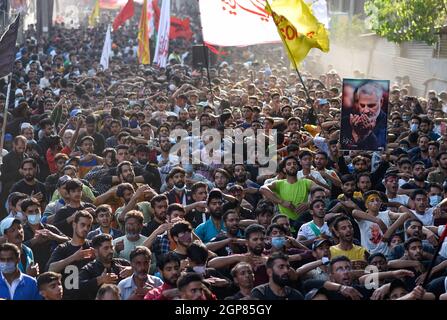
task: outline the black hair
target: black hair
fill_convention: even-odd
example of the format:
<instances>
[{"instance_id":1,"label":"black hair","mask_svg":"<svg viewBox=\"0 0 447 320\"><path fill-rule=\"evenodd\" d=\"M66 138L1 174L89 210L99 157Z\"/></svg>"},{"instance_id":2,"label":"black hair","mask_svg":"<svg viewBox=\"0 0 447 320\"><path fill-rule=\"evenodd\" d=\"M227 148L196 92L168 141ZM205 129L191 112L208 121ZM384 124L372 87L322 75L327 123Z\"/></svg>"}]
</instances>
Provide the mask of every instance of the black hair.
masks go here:
<instances>
[{"instance_id":1,"label":"black hair","mask_svg":"<svg viewBox=\"0 0 447 320\"><path fill-rule=\"evenodd\" d=\"M416 200L415 199L417 195L422 195L427 196L427 192L425 190L421 189L417 189L415 190L411 193L410 197L412 200Z\"/></svg>"},{"instance_id":2,"label":"black hair","mask_svg":"<svg viewBox=\"0 0 447 320\"><path fill-rule=\"evenodd\" d=\"M271 222L273 223L277 223L278 220L282 218L284 218L289 219L287 215L283 214L278 214L273 217Z\"/></svg>"},{"instance_id":3,"label":"black hair","mask_svg":"<svg viewBox=\"0 0 447 320\"><path fill-rule=\"evenodd\" d=\"M72 180L68 180L65 184L65 188L68 193L70 193L70 191L75 191L73 190L81 189L82 191L83 184L80 180L76 179L70 179Z\"/></svg>"},{"instance_id":4,"label":"black hair","mask_svg":"<svg viewBox=\"0 0 447 320\"><path fill-rule=\"evenodd\" d=\"M150 201L152 208L154 208L156 203L158 203L162 201L168 201L168 199L165 194L160 194L158 195L153 197Z\"/></svg>"},{"instance_id":5,"label":"black hair","mask_svg":"<svg viewBox=\"0 0 447 320\"><path fill-rule=\"evenodd\" d=\"M75 213L74 222L74 223L78 223L81 217L82 218L86 218L92 221L93 221L93 217L88 211L84 210L80 210Z\"/></svg>"},{"instance_id":6,"label":"black hair","mask_svg":"<svg viewBox=\"0 0 447 320\"><path fill-rule=\"evenodd\" d=\"M367 261L369 265L370 263L371 265L372 260L377 257L381 257L382 258L386 261L387 260L384 254L380 253L381 252L377 252L372 254L368 257Z\"/></svg>"},{"instance_id":7,"label":"black hair","mask_svg":"<svg viewBox=\"0 0 447 320\"><path fill-rule=\"evenodd\" d=\"M176 254L172 251L169 252L164 254L162 254L157 260L157 266L161 271L165 266L165 265L171 262L174 262L180 266L180 259L177 254Z\"/></svg>"},{"instance_id":8,"label":"black hair","mask_svg":"<svg viewBox=\"0 0 447 320\"><path fill-rule=\"evenodd\" d=\"M31 158L28 158L24 159L21 163L21 164L20 168L23 169L24 165L27 163L31 163L33 167L33 168L37 168L37 163L35 159Z\"/></svg>"},{"instance_id":9,"label":"black hair","mask_svg":"<svg viewBox=\"0 0 447 320\"><path fill-rule=\"evenodd\" d=\"M147 247L143 246L136 246L131 252L129 257L129 261L131 261L136 257L140 255L144 255L146 257L150 260L152 256L152 254L150 250Z\"/></svg>"},{"instance_id":10,"label":"black hair","mask_svg":"<svg viewBox=\"0 0 447 320\"><path fill-rule=\"evenodd\" d=\"M60 281L62 277L61 274L54 272L48 271L50 272L45 272L41 274L37 277L37 285L39 290L40 290L44 287L42 286L49 284L54 281Z\"/></svg>"},{"instance_id":11,"label":"black hair","mask_svg":"<svg viewBox=\"0 0 447 320\"><path fill-rule=\"evenodd\" d=\"M23 200L20 206L22 210L22 212L24 212L26 211L28 207L35 205L35 206L40 207L40 203L37 199L30 197Z\"/></svg>"},{"instance_id":12,"label":"black hair","mask_svg":"<svg viewBox=\"0 0 447 320\"><path fill-rule=\"evenodd\" d=\"M410 245L415 242L421 242L422 244L422 240L418 238L414 237L412 237L408 239L404 242L404 246L405 250L409 250Z\"/></svg>"},{"instance_id":13,"label":"black hair","mask_svg":"<svg viewBox=\"0 0 447 320\"><path fill-rule=\"evenodd\" d=\"M342 176L341 179L342 184L344 184L351 181L356 182L355 176L351 174L346 174Z\"/></svg>"},{"instance_id":14,"label":"black hair","mask_svg":"<svg viewBox=\"0 0 447 320\"><path fill-rule=\"evenodd\" d=\"M314 205L317 203L322 203L323 205L324 206L325 206L325 202L324 201L320 199L315 199L317 200L314 200L310 203L309 208L311 210L313 210Z\"/></svg>"},{"instance_id":15,"label":"black hair","mask_svg":"<svg viewBox=\"0 0 447 320\"><path fill-rule=\"evenodd\" d=\"M281 252L275 252L267 259L266 266L267 269L272 269L275 261L280 259L288 261L289 259L288 255Z\"/></svg>"},{"instance_id":16,"label":"black hair","mask_svg":"<svg viewBox=\"0 0 447 320\"><path fill-rule=\"evenodd\" d=\"M341 255L342 256L337 256L331 259L330 264L330 271L332 271L333 264L334 266L335 264L335 263L344 261L348 262L352 262L351 261L347 256Z\"/></svg>"},{"instance_id":17,"label":"black hair","mask_svg":"<svg viewBox=\"0 0 447 320\"><path fill-rule=\"evenodd\" d=\"M102 233L103 234L99 234L94 237L93 238L91 243L93 248L98 249L104 242L113 240L112 236L108 234Z\"/></svg>"},{"instance_id":18,"label":"black hair","mask_svg":"<svg viewBox=\"0 0 447 320\"><path fill-rule=\"evenodd\" d=\"M245 239L247 240L250 238L251 234L256 233L261 233L265 234L265 228L262 226L258 224L253 224L249 226L245 229Z\"/></svg>"},{"instance_id":19,"label":"black hair","mask_svg":"<svg viewBox=\"0 0 447 320\"><path fill-rule=\"evenodd\" d=\"M200 274L193 272L189 272L180 276L178 280L177 281L177 286L178 290L181 290L193 282L202 282L203 280L202 276Z\"/></svg>"},{"instance_id":20,"label":"black hair","mask_svg":"<svg viewBox=\"0 0 447 320\"><path fill-rule=\"evenodd\" d=\"M20 250L15 244L11 243L2 243L4 244L0 244L0 252L6 251L10 251L14 253L15 257L18 258L20 257Z\"/></svg>"},{"instance_id":21,"label":"black hair","mask_svg":"<svg viewBox=\"0 0 447 320\"><path fill-rule=\"evenodd\" d=\"M129 190L133 192L135 191L133 185L129 183L122 183L117 186L116 195L116 196L120 198L124 197L124 192L127 190Z\"/></svg>"},{"instance_id":22,"label":"black hair","mask_svg":"<svg viewBox=\"0 0 447 320\"><path fill-rule=\"evenodd\" d=\"M187 251L187 256L190 260L199 265L203 265L207 263L206 262L208 258L208 250L204 244L196 242L193 242L188 246Z\"/></svg>"},{"instance_id":23,"label":"black hair","mask_svg":"<svg viewBox=\"0 0 447 320\"><path fill-rule=\"evenodd\" d=\"M181 233L188 232L186 231L192 232L192 228L191 224L187 221L177 221L172 227L169 232L170 232L171 237L176 237Z\"/></svg>"},{"instance_id":24,"label":"black hair","mask_svg":"<svg viewBox=\"0 0 447 320\"><path fill-rule=\"evenodd\" d=\"M268 226L266 233L267 236L270 236L273 230L273 229L277 229L285 234L287 234L287 230L281 225L276 223L272 223L272 224Z\"/></svg>"},{"instance_id":25,"label":"black hair","mask_svg":"<svg viewBox=\"0 0 447 320\"><path fill-rule=\"evenodd\" d=\"M333 225L336 230L338 230L338 225L343 221L350 221L350 220L347 216L343 215L338 217L334 220Z\"/></svg>"},{"instance_id":26,"label":"black hair","mask_svg":"<svg viewBox=\"0 0 447 320\"><path fill-rule=\"evenodd\" d=\"M133 166L131 162L129 161L124 161L120 163L119 163L116 169L117 171L117 173L118 177L121 173L122 175L122 167L125 165L127 165L131 167L133 171Z\"/></svg>"}]
</instances>

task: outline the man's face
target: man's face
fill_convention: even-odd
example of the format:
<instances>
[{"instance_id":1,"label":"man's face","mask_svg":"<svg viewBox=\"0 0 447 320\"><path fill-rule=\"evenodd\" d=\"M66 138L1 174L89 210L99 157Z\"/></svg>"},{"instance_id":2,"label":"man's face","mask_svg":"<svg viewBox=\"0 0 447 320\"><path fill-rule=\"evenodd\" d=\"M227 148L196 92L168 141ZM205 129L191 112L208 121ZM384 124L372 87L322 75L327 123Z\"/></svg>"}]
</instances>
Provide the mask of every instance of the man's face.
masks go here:
<instances>
[{"instance_id":1,"label":"man's face","mask_svg":"<svg viewBox=\"0 0 447 320\"><path fill-rule=\"evenodd\" d=\"M419 241L414 241L416 242L412 242L409 247L406 251L407 254L409 259L415 261L421 261L422 259L422 254L423 252L422 247L422 243Z\"/></svg>"},{"instance_id":2,"label":"man's face","mask_svg":"<svg viewBox=\"0 0 447 320\"><path fill-rule=\"evenodd\" d=\"M273 219L273 214L269 212L263 212L265 213L260 213L257 218L257 222L265 228L267 228L271 223L272 217Z\"/></svg>"},{"instance_id":3,"label":"man's face","mask_svg":"<svg viewBox=\"0 0 447 320\"><path fill-rule=\"evenodd\" d=\"M285 164L285 171L288 176L296 176L296 175L298 171L298 162L294 159L288 159Z\"/></svg>"},{"instance_id":4,"label":"man's face","mask_svg":"<svg viewBox=\"0 0 447 320\"><path fill-rule=\"evenodd\" d=\"M365 161L357 161L354 166L355 170L358 172L366 171L367 169L367 165Z\"/></svg>"},{"instance_id":5,"label":"man's face","mask_svg":"<svg viewBox=\"0 0 447 320\"><path fill-rule=\"evenodd\" d=\"M26 128L25 130L24 128L23 134L27 139L28 140L32 140L34 137L34 133L32 128Z\"/></svg>"},{"instance_id":6,"label":"man's face","mask_svg":"<svg viewBox=\"0 0 447 320\"><path fill-rule=\"evenodd\" d=\"M82 188L78 188L74 190L73 189L69 191L69 195L70 201L76 202L80 202L82 197Z\"/></svg>"},{"instance_id":7,"label":"man's face","mask_svg":"<svg viewBox=\"0 0 447 320\"><path fill-rule=\"evenodd\" d=\"M44 285L41 289L39 293L46 299L44 300L62 300L63 293L63 289L62 285L61 280L54 280L49 283Z\"/></svg>"},{"instance_id":8,"label":"man's face","mask_svg":"<svg viewBox=\"0 0 447 320\"><path fill-rule=\"evenodd\" d=\"M326 167L327 163L328 162L326 157L325 156L321 154L317 154L315 157L315 158L314 162L317 169L320 170L324 169Z\"/></svg>"},{"instance_id":9,"label":"man's face","mask_svg":"<svg viewBox=\"0 0 447 320\"><path fill-rule=\"evenodd\" d=\"M175 287L178 279L180 275L180 265L176 262L168 262L161 271L163 281Z\"/></svg>"},{"instance_id":10,"label":"man's face","mask_svg":"<svg viewBox=\"0 0 447 320\"><path fill-rule=\"evenodd\" d=\"M81 217L77 223L75 223L73 222L74 229L74 233L76 234L78 238L82 239L86 239L87 235L90 230L92 223L93 222L89 219L84 217Z\"/></svg>"},{"instance_id":11,"label":"man's face","mask_svg":"<svg viewBox=\"0 0 447 320\"><path fill-rule=\"evenodd\" d=\"M171 147L171 141L170 143L169 138L165 137L160 139L160 146L162 151L165 152L169 152Z\"/></svg>"},{"instance_id":12,"label":"man's face","mask_svg":"<svg viewBox=\"0 0 447 320\"><path fill-rule=\"evenodd\" d=\"M121 125L117 123L112 123L111 127L111 131L112 135L116 135L120 132L121 128Z\"/></svg>"},{"instance_id":13,"label":"man's face","mask_svg":"<svg viewBox=\"0 0 447 320\"><path fill-rule=\"evenodd\" d=\"M121 168L120 180L123 182L133 183L134 181L135 176L133 168L131 165L122 165Z\"/></svg>"},{"instance_id":14,"label":"man's face","mask_svg":"<svg viewBox=\"0 0 447 320\"><path fill-rule=\"evenodd\" d=\"M363 193L370 190L371 188L371 181L370 177L365 176L361 176L359 179L358 183L358 187L362 193Z\"/></svg>"},{"instance_id":15,"label":"man's face","mask_svg":"<svg viewBox=\"0 0 447 320\"><path fill-rule=\"evenodd\" d=\"M117 150L116 158L118 163L125 161L129 161L130 160L130 156L128 150L129 149L122 148Z\"/></svg>"},{"instance_id":16,"label":"man's face","mask_svg":"<svg viewBox=\"0 0 447 320\"><path fill-rule=\"evenodd\" d=\"M93 141L89 139L87 139L83 141L81 145L81 151L85 154L93 153Z\"/></svg>"},{"instance_id":17,"label":"man's face","mask_svg":"<svg viewBox=\"0 0 447 320\"><path fill-rule=\"evenodd\" d=\"M195 107L190 107L188 110L190 120L191 119L196 119L197 115L197 108ZM193 103L192 100L191 102Z\"/></svg>"},{"instance_id":18,"label":"man's face","mask_svg":"<svg viewBox=\"0 0 447 320\"><path fill-rule=\"evenodd\" d=\"M195 193L192 196L194 201L198 202L199 201L205 201L207 196L207 189L205 187L201 187L197 189L196 189Z\"/></svg>"},{"instance_id":19,"label":"man's face","mask_svg":"<svg viewBox=\"0 0 447 320\"><path fill-rule=\"evenodd\" d=\"M97 220L100 226L103 227L110 227L111 221L111 212L107 210L108 211L100 211L97 216Z\"/></svg>"},{"instance_id":20,"label":"man's face","mask_svg":"<svg viewBox=\"0 0 447 320\"><path fill-rule=\"evenodd\" d=\"M305 156L300 159L300 162L303 168L310 168L312 163L312 156L308 155Z\"/></svg>"},{"instance_id":21,"label":"man's face","mask_svg":"<svg viewBox=\"0 0 447 320\"><path fill-rule=\"evenodd\" d=\"M236 166L234 170L234 176L237 182L242 183L243 183L246 181L247 177L245 168L246 167L238 165L240 166Z\"/></svg>"},{"instance_id":22,"label":"man's face","mask_svg":"<svg viewBox=\"0 0 447 320\"><path fill-rule=\"evenodd\" d=\"M54 126L52 125L46 125L44 129L44 133L46 136L50 136L53 132L54 130Z\"/></svg>"},{"instance_id":23,"label":"man's face","mask_svg":"<svg viewBox=\"0 0 447 320\"><path fill-rule=\"evenodd\" d=\"M421 212L421 213L426 211L425 210L428 208L428 200L427 196L422 194L417 194L414 200L414 202L416 211Z\"/></svg>"},{"instance_id":24,"label":"man's face","mask_svg":"<svg viewBox=\"0 0 447 320\"><path fill-rule=\"evenodd\" d=\"M135 256L131 262L132 269L134 273L134 277L135 276L140 279L143 280L147 279L147 275L149 271L149 268L151 263L151 259L147 256L142 254L138 254L140 255Z\"/></svg>"},{"instance_id":25,"label":"man's face","mask_svg":"<svg viewBox=\"0 0 447 320\"><path fill-rule=\"evenodd\" d=\"M9 229L5 230L5 234L8 242L12 243L20 247L24 239L24 233L22 225L19 223L13 223L11 227Z\"/></svg>"},{"instance_id":26,"label":"man's face","mask_svg":"<svg viewBox=\"0 0 447 320\"><path fill-rule=\"evenodd\" d=\"M289 284L289 275L290 265L288 261L283 259L276 259L273 264L272 269L267 269L267 272L269 276L273 281L275 284L283 288L284 287Z\"/></svg>"},{"instance_id":27,"label":"man's face","mask_svg":"<svg viewBox=\"0 0 447 320\"><path fill-rule=\"evenodd\" d=\"M340 239L341 240L343 240L347 242L352 242L353 238L353 228L352 223L348 220L344 220L339 223L337 227L336 234Z\"/></svg>"},{"instance_id":28,"label":"man's face","mask_svg":"<svg viewBox=\"0 0 447 320\"><path fill-rule=\"evenodd\" d=\"M135 218L128 218L125 222L125 229L126 235L133 237L134 237L140 234L143 227L142 223L137 219Z\"/></svg>"},{"instance_id":29,"label":"man's face","mask_svg":"<svg viewBox=\"0 0 447 320\"><path fill-rule=\"evenodd\" d=\"M409 293L404 289L405 288L399 287L397 288L396 288L390 292L390 300L396 300L404 296Z\"/></svg>"},{"instance_id":30,"label":"man's face","mask_svg":"<svg viewBox=\"0 0 447 320\"><path fill-rule=\"evenodd\" d=\"M446 154L442 154L444 155L441 155L439 161L438 160L439 165L442 169L447 170L447 156Z\"/></svg>"},{"instance_id":31,"label":"man's face","mask_svg":"<svg viewBox=\"0 0 447 320\"><path fill-rule=\"evenodd\" d=\"M16 257L14 253L12 251L8 250L9 251L1 251L0 254L0 262L5 263L9 263L13 262L16 265L16 267L19 262L19 257Z\"/></svg>"},{"instance_id":32,"label":"man's face","mask_svg":"<svg viewBox=\"0 0 447 320\"><path fill-rule=\"evenodd\" d=\"M233 236L237 235L237 234L239 230L239 223L240 219L238 215L239 214L233 213L229 214L228 214L224 223L228 233Z\"/></svg>"},{"instance_id":33,"label":"man's face","mask_svg":"<svg viewBox=\"0 0 447 320\"><path fill-rule=\"evenodd\" d=\"M104 241L100 246L99 248L95 249L95 255L97 259L104 263L111 263L113 256L114 252L114 248L112 244L112 241Z\"/></svg>"},{"instance_id":34,"label":"man's face","mask_svg":"<svg viewBox=\"0 0 447 320\"><path fill-rule=\"evenodd\" d=\"M352 283L351 273L352 269L351 263L347 261L339 261L332 265L331 268L330 280L336 283L343 285L350 286Z\"/></svg>"},{"instance_id":35,"label":"man's face","mask_svg":"<svg viewBox=\"0 0 447 320\"><path fill-rule=\"evenodd\" d=\"M30 182L34 180L36 172L36 168L30 163L25 163L21 169L21 173L25 180Z\"/></svg>"},{"instance_id":36,"label":"man's face","mask_svg":"<svg viewBox=\"0 0 447 320\"><path fill-rule=\"evenodd\" d=\"M254 276L252 268L248 266L242 266L244 267L240 267L235 276L234 281L240 288L253 288L254 284Z\"/></svg>"},{"instance_id":37,"label":"man's face","mask_svg":"<svg viewBox=\"0 0 447 320\"><path fill-rule=\"evenodd\" d=\"M397 192L398 188L398 178L395 176L390 176L385 179L385 186L387 191L394 194L395 193Z\"/></svg>"},{"instance_id":38,"label":"man's face","mask_svg":"<svg viewBox=\"0 0 447 320\"><path fill-rule=\"evenodd\" d=\"M86 125L86 129L89 134L93 134L95 131L95 123L87 123Z\"/></svg>"},{"instance_id":39,"label":"man's face","mask_svg":"<svg viewBox=\"0 0 447 320\"><path fill-rule=\"evenodd\" d=\"M421 122L419 127L420 131L426 134L429 132L429 124L425 122Z\"/></svg>"},{"instance_id":40,"label":"man's face","mask_svg":"<svg viewBox=\"0 0 447 320\"><path fill-rule=\"evenodd\" d=\"M368 118L375 126L375 122L380 112L381 104L381 99L374 94L372 95L360 94L357 102L355 105L355 109L360 115L365 114Z\"/></svg>"},{"instance_id":41,"label":"man's face","mask_svg":"<svg viewBox=\"0 0 447 320\"><path fill-rule=\"evenodd\" d=\"M420 223L416 221L412 221L408 227L406 231L407 235L409 238L412 237L421 238L422 236L422 230L423 228L422 223Z\"/></svg>"},{"instance_id":42,"label":"man's face","mask_svg":"<svg viewBox=\"0 0 447 320\"><path fill-rule=\"evenodd\" d=\"M406 164L402 164L399 168L399 170L401 173L405 173L411 175L412 173L412 169L410 164L408 163L404 163Z\"/></svg>"},{"instance_id":43,"label":"man's face","mask_svg":"<svg viewBox=\"0 0 447 320\"><path fill-rule=\"evenodd\" d=\"M184 187L186 183L186 178L184 173L179 172L174 175L173 176L173 181L175 187L180 188L180 189Z\"/></svg>"},{"instance_id":44,"label":"man's face","mask_svg":"<svg viewBox=\"0 0 447 320\"><path fill-rule=\"evenodd\" d=\"M186 230L188 231L180 232L175 238L174 236L174 241L175 241L177 245L180 245L186 248L190 246L193 240L192 233L190 230Z\"/></svg>"},{"instance_id":45,"label":"man's face","mask_svg":"<svg viewBox=\"0 0 447 320\"><path fill-rule=\"evenodd\" d=\"M247 246L249 251L255 255L260 256L264 250L265 246L265 237L264 233L260 232L256 232L251 234L247 242Z\"/></svg>"},{"instance_id":46,"label":"man's face","mask_svg":"<svg viewBox=\"0 0 447 320\"><path fill-rule=\"evenodd\" d=\"M386 259L380 256L377 256L373 258L370 264L378 268L379 272L383 272L388 270L387 263Z\"/></svg>"},{"instance_id":47,"label":"man's face","mask_svg":"<svg viewBox=\"0 0 447 320\"><path fill-rule=\"evenodd\" d=\"M15 152L21 154L25 152L26 147L26 143L24 141L20 140L18 140L17 143L13 143L13 147Z\"/></svg>"},{"instance_id":48,"label":"man's face","mask_svg":"<svg viewBox=\"0 0 447 320\"><path fill-rule=\"evenodd\" d=\"M208 209L211 215L215 218L219 219L221 218L223 213L222 211L222 207L223 203L222 199L216 198L214 198L210 200L208 204Z\"/></svg>"},{"instance_id":49,"label":"man's face","mask_svg":"<svg viewBox=\"0 0 447 320\"><path fill-rule=\"evenodd\" d=\"M428 150L428 146L429 140L427 137L421 137L419 140L418 145L421 150L421 151L426 152Z\"/></svg>"},{"instance_id":50,"label":"man's face","mask_svg":"<svg viewBox=\"0 0 447 320\"><path fill-rule=\"evenodd\" d=\"M216 187L221 188L219 189L224 189L228 183L228 179L225 175L220 172L216 172L215 176L215 180L214 180Z\"/></svg>"},{"instance_id":51,"label":"man's face","mask_svg":"<svg viewBox=\"0 0 447 320\"><path fill-rule=\"evenodd\" d=\"M439 151L439 149L434 145L429 145L428 148L428 152L430 157L435 158L437 155Z\"/></svg>"},{"instance_id":52,"label":"man's face","mask_svg":"<svg viewBox=\"0 0 447 320\"><path fill-rule=\"evenodd\" d=\"M201 300L203 293L203 289L202 282L200 281L192 281L194 282L190 282L187 286L183 287L181 291L180 290L181 297L182 299L187 300Z\"/></svg>"},{"instance_id":53,"label":"man's face","mask_svg":"<svg viewBox=\"0 0 447 320\"><path fill-rule=\"evenodd\" d=\"M425 181L426 175L425 170L425 166L421 164L416 164L413 168L413 178L417 181Z\"/></svg>"},{"instance_id":54,"label":"man's face","mask_svg":"<svg viewBox=\"0 0 447 320\"><path fill-rule=\"evenodd\" d=\"M164 221L166 220L167 211L168 203L166 200L162 200L164 201L157 202L155 203L154 210L154 214L159 220Z\"/></svg>"},{"instance_id":55,"label":"man's face","mask_svg":"<svg viewBox=\"0 0 447 320\"><path fill-rule=\"evenodd\" d=\"M353 194L355 190L355 182L353 181L347 181L346 183L342 184L342 190L345 196L349 197L347 198L352 198Z\"/></svg>"},{"instance_id":56,"label":"man's face","mask_svg":"<svg viewBox=\"0 0 447 320\"><path fill-rule=\"evenodd\" d=\"M318 218L324 218L326 213L325 207L324 203L320 202L316 202L318 203L315 203L312 209L312 215Z\"/></svg>"},{"instance_id":57,"label":"man's face","mask_svg":"<svg viewBox=\"0 0 447 320\"><path fill-rule=\"evenodd\" d=\"M313 256L318 260L324 257L326 257L330 258L330 245L327 243L323 243L315 249L312 253Z\"/></svg>"},{"instance_id":58,"label":"man's face","mask_svg":"<svg viewBox=\"0 0 447 320\"><path fill-rule=\"evenodd\" d=\"M288 131L292 132L296 132L299 128L299 122L295 120L291 121L290 121L288 125Z\"/></svg>"}]
</instances>

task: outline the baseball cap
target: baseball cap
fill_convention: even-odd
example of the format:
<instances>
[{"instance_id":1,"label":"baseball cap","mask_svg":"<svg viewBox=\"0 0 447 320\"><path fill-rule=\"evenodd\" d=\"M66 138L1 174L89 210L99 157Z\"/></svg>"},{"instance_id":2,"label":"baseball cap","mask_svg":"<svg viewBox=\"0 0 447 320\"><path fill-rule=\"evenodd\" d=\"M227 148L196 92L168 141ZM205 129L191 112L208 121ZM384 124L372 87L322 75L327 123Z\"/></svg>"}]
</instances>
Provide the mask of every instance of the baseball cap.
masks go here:
<instances>
[{"instance_id":1,"label":"baseball cap","mask_svg":"<svg viewBox=\"0 0 447 320\"><path fill-rule=\"evenodd\" d=\"M209 193L207 199L207 204L209 204L210 200L214 199L216 198L223 199L223 194L221 190L217 188L213 188Z\"/></svg>"},{"instance_id":2,"label":"baseball cap","mask_svg":"<svg viewBox=\"0 0 447 320\"><path fill-rule=\"evenodd\" d=\"M327 244L331 245L331 242L327 239L318 239L314 241L312 245L312 250L314 250L320 246L325 243L329 243Z\"/></svg>"},{"instance_id":3,"label":"baseball cap","mask_svg":"<svg viewBox=\"0 0 447 320\"><path fill-rule=\"evenodd\" d=\"M63 176L58 179L57 186L58 189L60 187L70 180L72 180L72 178L70 176L66 175Z\"/></svg>"},{"instance_id":4,"label":"baseball cap","mask_svg":"<svg viewBox=\"0 0 447 320\"><path fill-rule=\"evenodd\" d=\"M75 117L80 113L82 113L81 109L73 109L70 113L70 117Z\"/></svg>"},{"instance_id":5,"label":"baseball cap","mask_svg":"<svg viewBox=\"0 0 447 320\"><path fill-rule=\"evenodd\" d=\"M399 170L395 168L388 168L384 176L385 179L389 177L398 177Z\"/></svg>"},{"instance_id":6,"label":"baseball cap","mask_svg":"<svg viewBox=\"0 0 447 320\"><path fill-rule=\"evenodd\" d=\"M10 228L14 223L18 223L21 224L21 222L19 219L11 217L6 217L8 218L3 219L0 224L0 235L4 235L4 232Z\"/></svg>"}]
</instances>

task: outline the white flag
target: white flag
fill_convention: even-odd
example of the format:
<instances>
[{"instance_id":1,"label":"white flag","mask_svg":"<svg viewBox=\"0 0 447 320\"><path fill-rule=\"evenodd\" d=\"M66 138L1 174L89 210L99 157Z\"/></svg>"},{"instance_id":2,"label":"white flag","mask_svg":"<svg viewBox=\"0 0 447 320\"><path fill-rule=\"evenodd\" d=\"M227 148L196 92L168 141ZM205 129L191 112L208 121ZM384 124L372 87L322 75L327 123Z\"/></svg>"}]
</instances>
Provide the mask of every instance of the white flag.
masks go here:
<instances>
[{"instance_id":1,"label":"white flag","mask_svg":"<svg viewBox=\"0 0 447 320\"><path fill-rule=\"evenodd\" d=\"M167 63L169 47L169 42L170 20L170 0L163 0L161 9L160 10L160 17L157 40L154 59L153 63L158 66L164 68L166 67Z\"/></svg>"},{"instance_id":2,"label":"white flag","mask_svg":"<svg viewBox=\"0 0 447 320\"><path fill-rule=\"evenodd\" d=\"M111 54L112 50L111 30L111 25L109 25L107 30L103 48L101 57L100 64L103 68L103 70L105 70L109 68L109 58Z\"/></svg>"},{"instance_id":3,"label":"white flag","mask_svg":"<svg viewBox=\"0 0 447 320\"><path fill-rule=\"evenodd\" d=\"M314 15L318 20L320 22L324 24L327 30L328 28L329 30L329 20L328 13L327 4L326 0L306 0L306 4L307 2L311 8Z\"/></svg>"},{"instance_id":4,"label":"white flag","mask_svg":"<svg viewBox=\"0 0 447 320\"><path fill-rule=\"evenodd\" d=\"M243 46L266 43L279 43L281 40L274 22L272 18L265 9L266 0L235 0L231 1L213 0L199 0L201 20L204 40L207 43L219 46Z\"/></svg>"}]
</instances>

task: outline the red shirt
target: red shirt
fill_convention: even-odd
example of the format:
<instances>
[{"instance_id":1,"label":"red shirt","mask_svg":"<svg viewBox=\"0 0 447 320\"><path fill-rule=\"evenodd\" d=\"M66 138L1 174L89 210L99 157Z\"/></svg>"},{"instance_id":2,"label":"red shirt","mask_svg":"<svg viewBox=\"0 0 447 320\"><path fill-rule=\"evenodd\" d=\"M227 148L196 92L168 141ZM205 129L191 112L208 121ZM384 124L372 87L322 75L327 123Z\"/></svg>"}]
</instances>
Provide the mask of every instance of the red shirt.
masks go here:
<instances>
[{"instance_id":1,"label":"red shirt","mask_svg":"<svg viewBox=\"0 0 447 320\"><path fill-rule=\"evenodd\" d=\"M166 298L163 294L164 291L167 290L174 289L174 287L170 285L165 282L162 286L152 289L148 291L144 298L144 300L173 300L169 298Z\"/></svg>"},{"instance_id":2,"label":"red shirt","mask_svg":"<svg viewBox=\"0 0 447 320\"><path fill-rule=\"evenodd\" d=\"M53 153L50 148L49 148L46 153L46 157L47 161L51 174L58 172L57 167L55 160L55 154L53 154ZM66 146L58 153L63 153L69 156L72 151L68 146Z\"/></svg>"}]
</instances>

